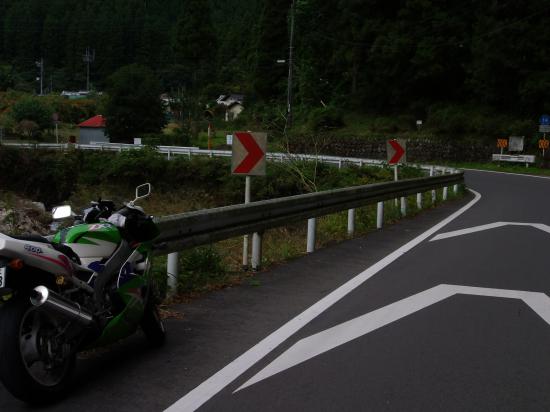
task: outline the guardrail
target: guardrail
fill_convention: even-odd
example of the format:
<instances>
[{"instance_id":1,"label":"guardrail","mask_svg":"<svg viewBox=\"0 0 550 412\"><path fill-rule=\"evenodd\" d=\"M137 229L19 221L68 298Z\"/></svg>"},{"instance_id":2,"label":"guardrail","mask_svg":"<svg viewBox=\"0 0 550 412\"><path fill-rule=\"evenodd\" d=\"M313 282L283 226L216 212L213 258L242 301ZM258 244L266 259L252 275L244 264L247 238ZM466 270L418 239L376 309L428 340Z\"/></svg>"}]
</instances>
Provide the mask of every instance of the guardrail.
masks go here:
<instances>
[{"instance_id":1,"label":"guardrail","mask_svg":"<svg viewBox=\"0 0 550 412\"><path fill-rule=\"evenodd\" d=\"M443 188L443 200L446 200L448 187L453 186L456 194L459 184L464 181L463 172L456 172L451 174L373 184L306 194L190 212L157 218L157 222L161 233L156 240L156 255L168 254L168 275L170 287L175 287L178 270L178 256L177 251L242 235L253 233L252 248L252 270L258 270L260 266L262 233L266 230L303 220L308 219L307 252L312 252L315 244L316 217L338 212L348 210L348 234L353 235L355 208L377 203L377 227L382 228L385 200L401 197L401 212L404 216L407 210L403 208L405 197L417 193L417 207L422 209L422 193L431 191L432 201L435 201L435 189Z\"/></svg>"},{"instance_id":2,"label":"guardrail","mask_svg":"<svg viewBox=\"0 0 550 412\"><path fill-rule=\"evenodd\" d=\"M528 167L529 163L535 163L536 159L536 155L514 155L496 154L492 154L492 160L495 161L503 161L512 162L525 163L525 166Z\"/></svg>"}]
</instances>

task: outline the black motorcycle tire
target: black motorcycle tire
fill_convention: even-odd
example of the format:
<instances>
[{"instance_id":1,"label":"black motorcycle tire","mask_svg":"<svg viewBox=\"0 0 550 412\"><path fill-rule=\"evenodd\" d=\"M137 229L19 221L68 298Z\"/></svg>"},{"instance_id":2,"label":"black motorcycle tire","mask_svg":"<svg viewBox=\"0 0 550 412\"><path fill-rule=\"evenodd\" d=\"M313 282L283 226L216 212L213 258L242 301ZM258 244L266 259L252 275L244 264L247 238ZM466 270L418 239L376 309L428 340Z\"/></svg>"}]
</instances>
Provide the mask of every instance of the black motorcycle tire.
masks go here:
<instances>
[{"instance_id":1,"label":"black motorcycle tire","mask_svg":"<svg viewBox=\"0 0 550 412\"><path fill-rule=\"evenodd\" d=\"M6 303L0 307L0 379L8 391L17 398L30 404L49 404L62 398L68 389L74 369L76 357L74 353L68 356L64 363L59 376L53 384L44 384L33 377L24 363L21 344L21 334L23 330L23 324L28 316L33 316L35 309L30 303L28 296L21 296L10 302Z\"/></svg>"},{"instance_id":2,"label":"black motorcycle tire","mask_svg":"<svg viewBox=\"0 0 550 412\"><path fill-rule=\"evenodd\" d=\"M166 331L162 320L159 313L157 305L154 303L153 299L149 299L145 307L144 314L141 323L141 327L150 345L154 347L160 347L165 343L166 337Z\"/></svg>"}]
</instances>

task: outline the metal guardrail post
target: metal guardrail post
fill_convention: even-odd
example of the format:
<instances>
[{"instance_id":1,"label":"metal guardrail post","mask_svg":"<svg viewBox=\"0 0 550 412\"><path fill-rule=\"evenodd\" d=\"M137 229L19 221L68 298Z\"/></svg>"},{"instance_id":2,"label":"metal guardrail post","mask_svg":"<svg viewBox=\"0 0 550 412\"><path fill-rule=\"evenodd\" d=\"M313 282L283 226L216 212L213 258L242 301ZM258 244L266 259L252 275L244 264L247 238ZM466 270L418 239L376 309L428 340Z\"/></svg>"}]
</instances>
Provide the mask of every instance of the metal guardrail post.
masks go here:
<instances>
[{"instance_id":1,"label":"metal guardrail post","mask_svg":"<svg viewBox=\"0 0 550 412\"><path fill-rule=\"evenodd\" d=\"M403 217L406 216L407 212L407 198L405 197L401 197L400 200L400 210L401 214Z\"/></svg>"},{"instance_id":2,"label":"metal guardrail post","mask_svg":"<svg viewBox=\"0 0 550 412\"><path fill-rule=\"evenodd\" d=\"M422 193L417 193L416 204L417 202L417 209L422 209Z\"/></svg>"},{"instance_id":3,"label":"metal guardrail post","mask_svg":"<svg viewBox=\"0 0 550 412\"><path fill-rule=\"evenodd\" d=\"M259 232L254 232L252 238L252 256L251 263L253 271L257 271L261 268L262 246L262 234L258 233Z\"/></svg>"},{"instance_id":4,"label":"metal guardrail post","mask_svg":"<svg viewBox=\"0 0 550 412\"><path fill-rule=\"evenodd\" d=\"M377 229L381 229L383 227L384 215L384 203L385 202L381 201L377 203L377 223L376 225Z\"/></svg>"},{"instance_id":5,"label":"metal guardrail post","mask_svg":"<svg viewBox=\"0 0 550 412\"><path fill-rule=\"evenodd\" d=\"M458 186L456 183L453 187L453 191L455 195L458 193Z\"/></svg>"},{"instance_id":6,"label":"metal guardrail post","mask_svg":"<svg viewBox=\"0 0 550 412\"><path fill-rule=\"evenodd\" d=\"M249 235L245 234L243 237L243 245L242 266L243 270L248 270L248 265L249 243ZM251 177L246 175L245 180L245 204L249 204L251 200Z\"/></svg>"},{"instance_id":7,"label":"metal guardrail post","mask_svg":"<svg viewBox=\"0 0 550 412\"><path fill-rule=\"evenodd\" d=\"M394 166L394 181L398 181L398 166L396 163ZM398 200L396 197L394 200L394 206L397 207L398 205Z\"/></svg>"},{"instance_id":8,"label":"metal guardrail post","mask_svg":"<svg viewBox=\"0 0 550 412\"><path fill-rule=\"evenodd\" d=\"M316 232L316 218L310 218L309 220L308 218L307 239L307 245L306 252L309 253L313 252L315 250Z\"/></svg>"},{"instance_id":9,"label":"metal guardrail post","mask_svg":"<svg viewBox=\"0 0 550 412\"><path fill-rule=\"evenodd\" d=\"M436 200L436 189L432 190L431 195L432 201L432 205L435 204ZM430 169L430 176L434 176L435 172L434 166L431 166Z\"/></svg>"},{"instance_id":10,"label":"metal guardrail post","mask_svg":"<svg viewBox=\"0 0 550 412\"><path fill-rule=\"evenodd\" d=\"M179 271L179 253L175 252L177 253L172 253L168 254L167 259L167 283L170 295L177 291L177 287Z\"/></svg>"},{"instance_id":11,"label":"metal guardrail post","mask_svg":"<svg viewBox=\"0 0 550 412\"><path fill-rule=\"evenodd\" d=\"M448 186L446 186L443 188L442 199L444 201L446 201L448 197ZM442 173L442 174L446 174L447 170L445 168Z\"/></svg>"},{"instance_id":12,"label":"metal guardrail post","mask_svg":"<svg viewBox=\"0 0 550 412\"><path fill-rule=\"evenodd\" d=\"M349 209L348 212L348 218L347 233L349 237L353 237L355 230L355 209Z\"/></svg>"}]
</instances>

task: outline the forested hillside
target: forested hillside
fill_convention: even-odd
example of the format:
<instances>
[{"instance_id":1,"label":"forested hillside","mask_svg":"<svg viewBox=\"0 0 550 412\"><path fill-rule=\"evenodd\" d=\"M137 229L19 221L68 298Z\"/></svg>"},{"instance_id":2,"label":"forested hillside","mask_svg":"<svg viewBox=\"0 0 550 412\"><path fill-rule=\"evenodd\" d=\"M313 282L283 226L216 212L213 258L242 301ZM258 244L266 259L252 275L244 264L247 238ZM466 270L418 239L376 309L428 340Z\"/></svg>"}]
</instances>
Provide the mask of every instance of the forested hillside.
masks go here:
<instances>
[{"instance_id":1,"label":"forested hillside","mask_svg":"<svg viewBox=\"0 0 550 412\"><path fill-rule=\"evenodd\" d=\"M550 53L546 50L550 40L550 6L546 0L342 0L338 1L296 0L296 13L294 90L297 104L314 107L324 104L383 113L403 111L421 115L431 106L450 103L486 107L523 116L550 110L546 100L550 86ZM37 60L44 57L45 81L56 90L85 88L86 69L82 57L87 47L96 51L91 69L92 85L101 90L109 76L119 67L135 62L150 66L160 79L165 90L184 90L212 98L224 91L243 92L249 101L285 101L288 66L275 62L288 57L290 0L0 0L0 89L36 90Z\"/></svg>"}]
</instances>

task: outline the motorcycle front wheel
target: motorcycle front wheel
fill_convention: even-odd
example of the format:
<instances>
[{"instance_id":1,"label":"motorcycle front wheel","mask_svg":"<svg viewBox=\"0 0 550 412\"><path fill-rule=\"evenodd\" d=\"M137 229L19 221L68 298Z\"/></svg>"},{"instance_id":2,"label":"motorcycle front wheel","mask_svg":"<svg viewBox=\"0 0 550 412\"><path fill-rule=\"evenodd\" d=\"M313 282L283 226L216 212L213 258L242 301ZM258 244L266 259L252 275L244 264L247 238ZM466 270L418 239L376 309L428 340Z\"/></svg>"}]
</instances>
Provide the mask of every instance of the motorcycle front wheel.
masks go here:
<instances>
[{"instance_id":1,"label":"motorcycle front wheel","mask_svg":"<svg viewBox=\"0 0 550 412\"><path fill-rule=\"evenodd\" d=\"M141 323L141 327L149 343L153 347L160 347L165 343L166 337L166 331L162 320L159 313L158 308L151 299L150 299L145 308L144 314Z\"/></svg>"},{"instance_id":2,"label":"motorcycle front wheel","mask_svg":"<svg viewBox=\"0 0 550 412\"><path fill-rule=\"evenodd\" d=\"M75 363L75 354L70 345L62 340L64 327L54 318L31 305L28 297L23 296L5 304L0 309L0 379L11 394L23 401L33 404L45 404L53 402L61 398L68 387Z\"/></svg>"}]
</instances>

